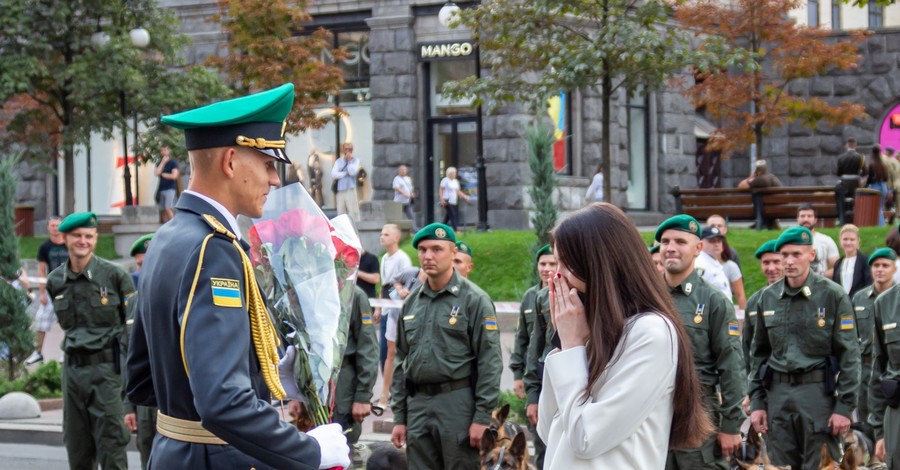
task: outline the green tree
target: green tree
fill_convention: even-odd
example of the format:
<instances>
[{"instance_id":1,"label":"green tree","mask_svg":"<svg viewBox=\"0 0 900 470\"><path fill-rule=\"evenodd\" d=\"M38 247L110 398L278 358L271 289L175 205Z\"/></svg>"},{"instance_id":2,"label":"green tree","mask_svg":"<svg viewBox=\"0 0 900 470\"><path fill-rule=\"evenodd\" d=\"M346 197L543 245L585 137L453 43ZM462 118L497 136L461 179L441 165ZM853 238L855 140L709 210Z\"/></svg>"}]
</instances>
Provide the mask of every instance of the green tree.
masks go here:
<instances>
[{"instance_id":1,"label":"green tree","mask_svg":"<svg viewBox=\"0 0 900 470\"><path fill-rule=\"evenodd\" d=\"M18 149L23 151L26 158L48 163L61 156L66 163L64 208L67 213L74 209L74 154L76 146L88 143L93 131L109 138L114 132L128 127L134 116L156 118L164 112L191 107L221 95L225 90L211 72L198 67L185 68L180 54L187 40L176 32L176 20L172 10L157 8L155 0L108 1L104 0L0 0L0 64L0 97L1 109L2 150ZM151 36L147 48L139 49L132 45L128 31L138 26L146 28ZM108 43L101 47L90 41L94 33L107 35ZM122 96L126 97L127 109L122 109Z\"/></svg>"},{"instance_id":2,"label":"green tree","mask_svg":"<svg viewBox=\"0 0 900 470\"><path fill-rule=\"evenodd\" d=\"M329 55L339 62L345 56L342 50L332 50L332 35L325 30L305 31L303 24L313 19L307 12L308 0L219 0L221 12L212 19L221 23L227 34L228 53L225 57L211 56L208 62L225 74L231 87L241 93L263 90L291 81L295 86L294 107L288 117L286 131L292 133L323 126L329 120L316 117L316 107L326 102L329 96L337 94L345 84L340 66L329 64L323 59Z\"/></svg>"},{"instance_id":3,"label":"green tree","mask_svg":"<svg viewBox=\"0 0 900 470\"><path fill-rule=\"evenodd\" d=\"M481 63L490 68L490 74L480 78L473 77L445 85L444 92L457 99L474 95L478 104L485 103L489 111L502 102L519 101L535 111L542 110L548 97L562 91L590 88L598 88L602 99L601 155L604 174L611 175L611 103L620 89L652 91L662 88L668 79L691 65L704 67L720 63L721 51L708 50L698 51L691 47L692 32L667 27L671 9L660 0L607 0L583 1L536 0L525 2L517 0L487 0L462 12L456 22L470 29L480 48ZM612 195L611 184L613 177L604 178L604 194Z\"/></svg>"},{"instance_id":4,"label":"green tree","mask_svg":"<svg viewBox=\"0 0 900 470\"><path fill-rule=\"evenodd\" d=\"M529 167L532 173L532 183L528 190L528 192L536 209L530 220L534 228L537 240L533 252L550 242L550 232L556 224L558 213L557 207L552 198L556 185L552 154L552 146L554 142L553 131L540 116L525 133L527 146Z\"/></svg>"},{"instance_id":5,"label":"green tree","mask_svg":"<svg viewBox=\"0 0 900 470\"><path fill-rule=\"evenodd\" d=\"M30 300L23 290L15 288L10 284L20 276L19 243L15 233L14 204L18 181L17 167L19 162L18 157L0 159L0 202L0 240L0 297L0 342L5 343L8 379L14 380L23 360L34 348L34 339L31 327L31 320L26 310Z\"/></svg>"}]
</instances>

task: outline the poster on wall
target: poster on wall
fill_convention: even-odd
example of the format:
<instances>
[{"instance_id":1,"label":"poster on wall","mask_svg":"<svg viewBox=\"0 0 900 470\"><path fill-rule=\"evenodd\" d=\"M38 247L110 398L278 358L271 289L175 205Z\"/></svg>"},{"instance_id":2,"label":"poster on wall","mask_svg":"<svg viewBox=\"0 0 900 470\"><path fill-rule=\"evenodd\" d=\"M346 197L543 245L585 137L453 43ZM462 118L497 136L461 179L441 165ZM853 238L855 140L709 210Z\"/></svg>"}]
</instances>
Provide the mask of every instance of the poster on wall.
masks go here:
<instances>
[{"instance_id":1,"label":"poster on wall","mask_svg":"<svg viewBox=\"0 0 900 470\"><path fill-rule=\"evenodd\" d=\"M460 188L465 194L469 196L471 202L477 201L478 193L478 175L475 167L460 167L458 170L458 177L460 181Z\"/></svg>"}]
</instances>

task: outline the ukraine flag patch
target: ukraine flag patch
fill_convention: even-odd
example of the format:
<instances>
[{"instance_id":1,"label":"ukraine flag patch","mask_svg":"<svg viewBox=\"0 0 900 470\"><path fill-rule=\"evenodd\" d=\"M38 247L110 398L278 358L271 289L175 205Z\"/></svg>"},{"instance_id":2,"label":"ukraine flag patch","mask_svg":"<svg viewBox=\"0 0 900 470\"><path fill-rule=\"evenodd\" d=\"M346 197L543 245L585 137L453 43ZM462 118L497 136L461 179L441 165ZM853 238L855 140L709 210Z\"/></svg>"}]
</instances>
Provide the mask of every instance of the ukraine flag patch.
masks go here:
<instances>
[{"instance_id":1,"label":"ukraine flag patch","mask_svg":"<svg viewBox=\"0 0 900 470\"><path fill-rule=\"evenodd\" d=\"M497 316L486 316L485 319L485 330L490 331L496 331L498 328L496 317Z\"/></svg>"},{"instance_id":2,"label":"ukraine flag patch","mask_svg":"<svg viewBox=\"0 0 900 470\"><path fill-rule=\"evenodd\" d=\"M854 326L853 317L849 315L845 316L840 317L840 329L843 330L850 330L854 328Z\"/></svg>"},{"instance_id":3,"label":"ukraine flag patch","mask_svg":"<svg viewBox=\"0 0 900 470\"><path fill-rule=\"evenodd\" d=\"M732 336L740 336L740 332L739 323L736 321L732 321L728 323L728 334Z\"/></svg>"},{"instance_id":4,"label":"ukraine flag patch","mask_svg":"<svg viewBox=\"0 0 900 470\"><path fill-rule=\"evenodd\" d=\"M370 325L373 323L372 316L371 312L363 312L361 316L361 320L363 325Z\"/></svg>"},{"instance_id":5,"label":"ukraine flag patch","mask_svg":"<svg viewBox=\"0 0 900 470\"><path fill-rule=\"evenodd\" d=\"M240 284L239 280L219 278L211 278L210 281L212 292L213 301L214 305L222 307L242 307L242 302L240 294Z\"/></svg>"}]
</instances>

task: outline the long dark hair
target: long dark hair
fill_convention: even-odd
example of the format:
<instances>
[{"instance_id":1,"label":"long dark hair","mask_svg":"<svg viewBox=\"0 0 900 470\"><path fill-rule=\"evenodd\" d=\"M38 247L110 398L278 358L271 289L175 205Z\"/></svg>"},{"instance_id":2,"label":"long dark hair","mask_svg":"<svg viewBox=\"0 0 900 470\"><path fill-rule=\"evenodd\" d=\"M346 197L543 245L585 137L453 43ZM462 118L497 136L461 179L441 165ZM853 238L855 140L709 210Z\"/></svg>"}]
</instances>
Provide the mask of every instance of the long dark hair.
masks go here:
<instances>
[{"instance_id":1,"label":"long dark hair","mask_svg":"<svg viewBox=\"0 0 900 470\"><path fill-rule=\"evenodd\" d=\"M873 178L880 181L887 181L888 177L886 168L881 156L881 149L880 145L874 145L871 150L870 156L867 163L870 169L869 174L871 180Z\"/></svg>"},{"instance_id":2,"label":"long dark hair","mask_svg":"<svg viewBox=\"0 0 900 470\"><path fill-rule=\"evenodd\" d=\"M607 203L595 203L569 215L558 224L552 233L556 256L577 277L585 282L587 287L586 304L587 320L591 333L586 349L588 360L588 384L585 390L586 398L605 369L619 357L613 357L617 344L626 336L625 325L627 318L647 312L662 316L672 324L677 336L678 356L673 403L674 413L669 443L671 449L698 447L715 429L702 403L699 381L694 365L690 340L663 280L659 275L633 222L619 208Z\"/></svg>"}]
</instances>

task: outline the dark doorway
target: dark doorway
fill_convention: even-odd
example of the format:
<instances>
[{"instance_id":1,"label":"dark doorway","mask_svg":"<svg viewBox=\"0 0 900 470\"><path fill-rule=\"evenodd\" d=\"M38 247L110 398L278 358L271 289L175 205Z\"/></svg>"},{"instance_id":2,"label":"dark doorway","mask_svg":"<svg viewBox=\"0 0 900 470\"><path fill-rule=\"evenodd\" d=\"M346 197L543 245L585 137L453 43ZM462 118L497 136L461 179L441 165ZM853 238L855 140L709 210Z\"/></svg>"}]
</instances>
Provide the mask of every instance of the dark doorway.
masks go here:
<instances>
[{"instance_id":1,"label":"dark doorway","mask_svg":"<svg viewBox=\"0 0 900 470\"><path fill-rule=\"evenodd\" d=\"M697 139L697 151L695 159L697 171L697 187L701 189L712 188L720 188L721 161L721 156L719 151L708 151L706 148L708 143L706 139Z\"/></svg>"},{"instance_id":2,"label":"dark doorway","mask_svg":"<svg viewBox=\"0 0 900 470\"><path fill-rule=\"evenodd\" d=\"M425 195L426 221L442 221L443 212L440 206L439 184L447 168L456 166L461 189L471 198L469 202L459 201L459 226L475 225L478 219L477 206L477 173L476 169L477 151L477 132L476 117L469 115L451 115L428 118L427 147L427 155L425 173Z\"/></svg>"}]
</instances>

